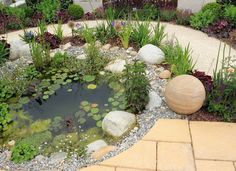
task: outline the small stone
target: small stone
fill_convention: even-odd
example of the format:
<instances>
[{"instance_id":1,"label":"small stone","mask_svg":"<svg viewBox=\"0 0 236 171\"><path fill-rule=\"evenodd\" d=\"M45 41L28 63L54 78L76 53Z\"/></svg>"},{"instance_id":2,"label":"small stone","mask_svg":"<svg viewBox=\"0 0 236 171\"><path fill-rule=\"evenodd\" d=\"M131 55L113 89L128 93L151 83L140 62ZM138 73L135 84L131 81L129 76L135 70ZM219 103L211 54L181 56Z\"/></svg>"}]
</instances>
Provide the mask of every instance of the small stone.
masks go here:
<instances>
[{"instance_id":1,"label":"small stone","mask_svg":"<svg viewBox=\"0 0 236 171\"><path fill-rule=\"evenodd\" d=\"M138 53L135 51L131 51L130 54L132 56L136 56Z\"/></svg>"},{"instance_id":2,"label":"small stone","mask_svg":"<svg viewBox=\"0 0 236 171\"><path fill-rule=\"evenodd\" d=\"M97 151L93 152L91 155L92 158L96 160L99 160L108 153L112 151L116 150L116 146L105 146L107 147L103 147Z\"/></svg>"},{"instance_id":3,"label":"small stone","mask_svg":"<svg viewBox=\"0 0 236 171\"><path fill-rule=\"evenodd\" d=\"M162 100L158 94L154 91L150 91L149 94L149 102L146 107L146 109L152 110L151 109L160 107L162 102Z\"/></svg>"},{"instance_id":4,"label":"small stone","mask_svg":"<svg viewBox=\"0 0 236 171\"><path fill-rule=\"evenodd\" d=\"M97 151L102 148L108 146L107 144L104 140L100 139L100 140L95 141L87 145L87 154L90 154Z\"/></svg>"},{"instance_id":5,"label":"small stone","mask_svg":"<svg viewBox=\"0 0 236 171\"><path fill-rule=\"evenodd\" d=\"M111 45L109 44L107 44L101 47L103 48L101 49L105 50L109 50L111 47Z\"/></svg>"},{"instance_id":6,"label":"small stone","mask_svg":"<svg viewBox=\"0 0 236 171\"><path fill-rule=\"evenodd\" d=\"M86 49L87 47L88 49L89 44L90 43L85 43L82 47Z\"/></svg>"},{"instance_id":7,"label":"small stone","mask_svg":"<svg viewBox=\"0 0 236 171\"><path fill-rule=\"evenodd\" d=\"M35 157L35 160L39 162L43 160L45 157L43 155L39 155Z\"/></svg>"},{"instance_id":8,"label":"small stone","mask_svg":"<svg viewBox=\"0 0 236 171\"><path fill-rule=\"evenodd\" d=\"M67 156L67 153L63 152L57 152L55 153L54 153L51 155L49 163L52 164L60 163L61 162L65 160Z\"/></svg>"},{"instance_id":9,"label":"small stone","mask_svg":"<svg viewBox=\"0 0 236 171\"><path fill-rule=\"evenodd\" d=\"M105 75L105 72L104 71L100 71L99 74L101 75Z\"/></svg>"},{"instance_id":10,"label":"small stone","mask_svg":"<svg viewBox=\"0 0 236 171\"><path fill-rule=\"evenodd\" d=\"M115 47L110 48L110 51L115 51L119 50L119 47L117 46L113 46Z\"/></svg>"},{"instance_id":11,"label":"small stone","mask_svg":"<svg viewBox=\"0 0 236 171\"><path fill-rule=\"evenodd\" d=\"M131 51L135 50L134 49L133 47L130 47L126 50Z\"/></svg>"},{"instance_id":12,"label":"small stone","mask_svg":"<svg viewBox=\"0 0 236 171\"><path fill-rule=\"evenodd\" d=\"M102 43L101 42L97 40L95 43L95 44L99 49L102 45Z\"/></svg>"},{"instance_id":13,"label":"small stone","mask_svg":"<svg viewBox=\"0 0 236 171\"><path fill-rule=\"evenodd\" d=\"M162 79L167 79L171 77L171 72L169 70L165 70L163 71L159 74L159 77Z\"/></svg>"},{"instance_id":14,"label":"small stone","mask_svg":"<svg viewBox=\"0 0 236 171\"><path fill-rule=\"evenodd\" d=\"M110 62L105 68L105 70L110 71L113 73L122 73L122 72L125 68L126 62L125 60L117 59L117 60Z\"/></svg>"},{"instance_id":15,"label":"small stone","mask_svg":"<svg viewBox=\"0 0 236 171\"><path fill-rule=\"evenodd\" d=\"M80 54L82 55L78 55L76 58L76 59L81 60L86 59L86 55L84 54Z\"/></svg>"},{"instance_id":16,"label":"small stone","mask_svg":"<svg viewBox=\"0 0 236 171\"><path fill-rule=\"evenodd\" d=\"M61 44L60 49L65 50L72 46L70 42L68 43L64 44L66 45L62 45Z\"/></svg>"},{"instance_id":17,"label":"small stone","mask_svg":"<svg viewBox=\"0 0 236 171\"><path fill-rule=\"evenodd\" d=\"M13 146L15 145L15 141L13 140L12 140L8 142L8 145L12 147Z\"/></svg>"}]
</instances>

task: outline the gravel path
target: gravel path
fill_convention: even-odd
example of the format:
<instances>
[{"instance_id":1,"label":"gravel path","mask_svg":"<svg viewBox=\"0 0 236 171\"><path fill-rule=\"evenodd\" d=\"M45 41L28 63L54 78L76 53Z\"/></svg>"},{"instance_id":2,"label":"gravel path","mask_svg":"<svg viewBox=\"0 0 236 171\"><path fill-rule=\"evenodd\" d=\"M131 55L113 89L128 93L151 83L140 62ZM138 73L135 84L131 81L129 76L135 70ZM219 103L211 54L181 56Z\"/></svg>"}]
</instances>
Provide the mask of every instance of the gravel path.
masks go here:
<instances>
[{"instance_id":1,"label":"gravel path","mask_svg":"<svg viewBox=\"0 0 236 171\"><path fill-rule=\"evenodd\" d=\"M209 37L204 33L200 31L194 30L190 28L186 27L163 22L162 24L165 25L166 31L167 35L168 33L168 38L175 36L179 42L182 46L187 46L189 43L192 50L192 55L193 59L196 63L195 68L196 69L207 72L207 73L212 75L213 71L215 65L220 42L219 40L215 38ZM20 31L16 31L14 32L8 33L6 37L7 37L8 41L11 41L12 39L19 38L19 34L22 34L23 32L21 29ZM82 23L86 23L90 27L94 27L99 23L104 21L98 20L96 21L90 21L80 22ZM63 27L64 35L67 36L71 35L71 31L67 25L68 24L64 24ZM236 57L236 50L232 49L231 50L231 54L235 59ZM52 26L49 26L49 31L53 31L54 30ZM226 51L227 53L230 49L228 45L226 47ZM157 22L151 22L154 26ZM36 28L32 28L28 30L36 30Z\"/></svg>"}]
</instances>

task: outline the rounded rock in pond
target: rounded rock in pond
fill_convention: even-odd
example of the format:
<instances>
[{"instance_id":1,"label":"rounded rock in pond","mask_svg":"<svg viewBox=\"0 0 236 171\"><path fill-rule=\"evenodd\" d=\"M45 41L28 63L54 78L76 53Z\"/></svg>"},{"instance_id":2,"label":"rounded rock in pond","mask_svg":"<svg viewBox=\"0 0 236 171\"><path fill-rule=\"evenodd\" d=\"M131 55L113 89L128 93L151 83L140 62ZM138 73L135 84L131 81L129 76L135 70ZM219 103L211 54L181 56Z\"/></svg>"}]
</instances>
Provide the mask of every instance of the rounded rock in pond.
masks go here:
<instances>
[{"instance_id":1,"label":"rounded rock in pond","mask_svg":"<svg viewBox=\"0 0 236 171\"><path fill-rule=\"evenodd\" d=\"M193 76L189 75L181 75L176 77L167 84L165 91L165 97L167 105L175 112L181 114L191 114L199 110L202 106L204 102L206 95L205 89L203 85L200 80L199 80Z\"/></svg>"},{"instance_id":2,"label":"rounded rock in pond","mask_svg":"<svg viewBox=\"0 0 236 171\"><path fill-rule=\"evenodd\" d=\"M97 151L104 147L108 146L108 145L104 140L100 139L101 140L97 140L87 145L87 153L89 154Z\"/></svg>"},{"instance_id":3,"label":"rounded rock in pond","mask_svg":"<svg viewBox=\"0 0 236 171\"><path fill-rule=\"evenodd\" d=\"M148 44L144 46L139 50L138 54L138 58L149 64L160 64L164 61L165 57L164 52L159 48L158 47L151 44Z\"/></svg>"},{"instance_id":4,"label":"rounded rock in pond","mask_svg":"<svg viewBox=\"0 0 236 171\"><path fill-rule=\"evenodd\" d=\"M103 120L102 124L102 128L107 134L112 136L115 137L119 137L121 136L134 126L134 125L136 122L136 117L134 114L123 111L112 111L107 114Z\"/></svg>"}]
</instances>

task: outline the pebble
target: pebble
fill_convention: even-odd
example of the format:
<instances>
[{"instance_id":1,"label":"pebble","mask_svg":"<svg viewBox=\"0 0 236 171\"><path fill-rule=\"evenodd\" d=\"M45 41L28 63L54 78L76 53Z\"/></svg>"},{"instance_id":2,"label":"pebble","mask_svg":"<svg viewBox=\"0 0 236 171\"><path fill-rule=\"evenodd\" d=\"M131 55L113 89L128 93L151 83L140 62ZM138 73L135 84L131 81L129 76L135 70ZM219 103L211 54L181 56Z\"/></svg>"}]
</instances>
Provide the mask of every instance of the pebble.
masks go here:
<instances>
[{"instance_id":1,"label":"pebble","mask_svg":"<svg viewBox=\"0 0 236 171\"><path fill-rule=\"evenodd\" d=\"M107 44L101 47L103 48L101 49L105 50L109 50L111 47L111 45L109 44Z\"/></svg>"}]
</instances>

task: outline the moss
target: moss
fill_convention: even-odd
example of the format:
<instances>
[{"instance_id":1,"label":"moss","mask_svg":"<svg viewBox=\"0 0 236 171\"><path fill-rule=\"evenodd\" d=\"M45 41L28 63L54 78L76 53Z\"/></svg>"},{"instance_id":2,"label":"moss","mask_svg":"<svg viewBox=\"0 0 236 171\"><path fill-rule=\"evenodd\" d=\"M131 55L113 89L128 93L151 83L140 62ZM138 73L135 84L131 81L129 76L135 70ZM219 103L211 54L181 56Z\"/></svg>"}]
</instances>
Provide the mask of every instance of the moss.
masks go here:
<instances>
[{"instance_id":1,"label":"moss","mask_svg":"<svg viewBox=\"0 0 236 171\"><path fill-rule=\"evenodd\" d=\"M35 121L32 125L31 123L30 130L31 128L31 133L36 133L45 131L49 129L51 121L52 120L48 119L46 120L39 120Z\"/></svg>"}]
</instances>

